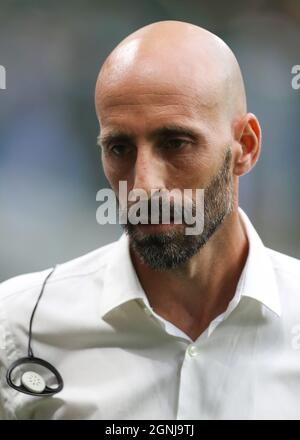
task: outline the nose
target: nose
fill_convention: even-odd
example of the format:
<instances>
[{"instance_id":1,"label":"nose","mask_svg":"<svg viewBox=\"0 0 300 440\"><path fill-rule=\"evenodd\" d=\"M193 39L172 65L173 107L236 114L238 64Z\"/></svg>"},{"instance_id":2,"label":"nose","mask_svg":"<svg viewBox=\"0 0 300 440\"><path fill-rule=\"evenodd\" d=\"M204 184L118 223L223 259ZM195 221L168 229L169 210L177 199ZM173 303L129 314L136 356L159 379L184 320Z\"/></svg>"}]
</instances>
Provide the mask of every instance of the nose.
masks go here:
<instances>
[{"instance_id":1,"label":"nose","mask_svg":"<svg viewBox=\"0 0 300 440\"><path fill-rule=\"evenodd\" d=\"M151 190L155 189L156 190L166 189L166 183L165 181L166 175L165 165L162 158L157 155L151 148L145 147L144 146L138 149L134 169L134 180L132 190L144 190L147 194L149 199L151 196Z\"/></svg>"}]
</instances>

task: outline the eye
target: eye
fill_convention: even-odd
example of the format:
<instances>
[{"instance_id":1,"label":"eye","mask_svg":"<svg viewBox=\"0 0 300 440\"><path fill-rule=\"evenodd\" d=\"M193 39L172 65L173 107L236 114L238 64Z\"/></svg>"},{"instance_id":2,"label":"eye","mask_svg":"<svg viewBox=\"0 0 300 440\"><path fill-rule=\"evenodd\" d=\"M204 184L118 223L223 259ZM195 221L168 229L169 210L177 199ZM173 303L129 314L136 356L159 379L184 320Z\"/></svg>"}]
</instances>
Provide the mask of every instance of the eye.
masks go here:
<instances>
[{"instance_id":1,"label":"eye","mask_svg":"<svg viewBox=\"0 0 300 440\"><path fill-rule=\"evenodd\" d=\"M109 147L109 152L115 155L116 156L121 156L128 153L130 151L130 147L128 145L116 144Z\"/></svg>"},{"instance_id":2,"label":"eye","mask_svg":"<svg viewBox=\"0 0 300 440\"><path fill-rule=\"evenodd\" d=\"M182 149L185 146L191 142L185 139L175 138L174 139L170 139L164 143L164 147L165 149L176 150Z\"/></svg>"}]
</instances>

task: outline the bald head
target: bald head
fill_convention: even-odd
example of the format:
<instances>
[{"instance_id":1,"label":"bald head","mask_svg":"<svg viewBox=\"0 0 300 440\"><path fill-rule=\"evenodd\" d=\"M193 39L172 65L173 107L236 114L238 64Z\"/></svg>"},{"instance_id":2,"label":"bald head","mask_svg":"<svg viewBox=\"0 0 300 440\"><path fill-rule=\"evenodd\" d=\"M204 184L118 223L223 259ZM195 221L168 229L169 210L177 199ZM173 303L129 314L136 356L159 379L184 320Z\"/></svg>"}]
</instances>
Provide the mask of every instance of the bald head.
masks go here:
<instances>
[{"instance_id":1,"label":"bald head","mask_svg":"<svg viewBox=\"0 0 300 440\"><path fill-rule=\"evenodd\" d=\"M140 225L133 225L127 228L137 252L148 264L163 268L184 263L202 248L227 218L229 222L238 214L238 177L249 171L257 160L260 148L260 128L255 115L246 112L246 100L242 76L236 59L229 47L217 36L201 28L187 23L172 21L163 21L143 27L126 38L108 56L99 74L96 87L96 108L100 126L100 134L98 141L101 146L104 172L113 190L118 195L120 181L126 181L128 193L134 190L146 192L151 199L154 190L196 190L200 188L205 190L204 225L203 233L191 239L186 237L181 225L168 225L169 229L157 229L161 242L156 237L151 238L151 230L142 230ZM197 200L192 196L195 206Z\"/></svg>"},{"instance_id":2,"label":"bald head","mask_svg":"<svg viewBox=\"0 0 300 440\"><path fill-rule=\"evenodd\" d=\"M246 99L244 85L239 65L232 51L219 37L204 29L192 24L176 21L160 21L141 28L124 39L111 53L105 61L99 73L96 89L96 103L101 106L101 101L117 87L130 87L134 84L137 89L147 86L158 91L164 90L167 92L172 89L181 93L190 94L198 105L204 108L218 110L219 116L228 118L232 120L246 113Z\"/></svg>"}]
</instances>

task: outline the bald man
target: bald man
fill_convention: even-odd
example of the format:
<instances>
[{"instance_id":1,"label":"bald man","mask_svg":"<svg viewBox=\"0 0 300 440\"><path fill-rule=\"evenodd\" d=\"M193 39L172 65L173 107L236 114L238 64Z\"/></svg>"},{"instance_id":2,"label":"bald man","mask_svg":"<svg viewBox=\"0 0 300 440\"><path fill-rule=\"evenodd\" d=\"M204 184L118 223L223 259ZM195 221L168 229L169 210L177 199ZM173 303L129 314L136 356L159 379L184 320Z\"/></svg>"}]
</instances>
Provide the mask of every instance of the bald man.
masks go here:
<instances>
[{"instance_id":1,"label":"bald man","mask_svg":"<svg viewBox=\"0 0 300 440\"><path fill-rule=\"evenodd\" d=\"M99 144L101 148L104 172L121 206L120 181L127 184L128 213L134 203L128 195L142 190L146 196L145 203L150 206L153 193L166 194L173 189L192 190L191 207L195 214L197 188L205 190L203 210L203 228L198 234L186 234L186 222L176 223L173 216L168 223L163 223L160 211L158 223L124 222L124 232L119 240L53 269L14 278L0 285L0 358L1 372L0 415L6 419L260 419L300 419L300 342L299 261L265 247L248 217L238 204L238 178L249 172L258 160L261 146L261 129L256 116L247 111L245 91L240 68L232 51L219 37L192 24L173 21L162 21L143 27L126 38L112 51L102 66L96 84L95 103L100 126ZM173 198L173 213L178 206Z\"/></svg>"}]
</instances>

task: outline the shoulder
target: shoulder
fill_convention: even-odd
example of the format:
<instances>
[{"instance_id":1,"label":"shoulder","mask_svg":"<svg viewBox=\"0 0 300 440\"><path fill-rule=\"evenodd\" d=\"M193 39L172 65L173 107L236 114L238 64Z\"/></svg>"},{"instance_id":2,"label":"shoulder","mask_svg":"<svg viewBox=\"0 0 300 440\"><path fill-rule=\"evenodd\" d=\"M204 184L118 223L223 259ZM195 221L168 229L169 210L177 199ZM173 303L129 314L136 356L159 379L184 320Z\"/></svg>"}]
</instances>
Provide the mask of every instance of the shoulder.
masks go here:
<instances>
[{"instance_id":1,"label":"shoulder","mask_svg":"<svg viewBox=\"0 0 300 440\"><path fill-rule=\"evenodd\" d=\"M291 256L285 254L266 247L277 281L277 283L282 294L284 294L285 298L291 293L294 300L296 295L300 300L300 260Z\"/></svg>"},{"instance_id":2,"label":"shoulder","mask_svg":"<svg viewBox=\"0 0 300 440\"><path fill-rule=\"evenodd\" d=\"M280 252L269 248L266 248L267 251L271 260L272 264L273 267L276 272L297 277L300 278L300 260L296 258Z\"/></svg>"},{"instance_id":3,"label":"shoulder","mask_svg":"<svg viewBox=\"0 0 300 440\"><path fill-rule=\"evenodd\" d=\"M114 250L118 241L113 242L108 244L90 252L84 255L63 263L57 265L55 270L48 282L49 285L58 283L64 283L70 280L82 279L92 276L98 272L103 272L104 268L110 260L112 251ZM40 289L44 281L54 268L54 267L40 271L19 275L0 283L0 303L19 294L27 292L34 292L38 289Z\"/></svg>"}]
</instances>

